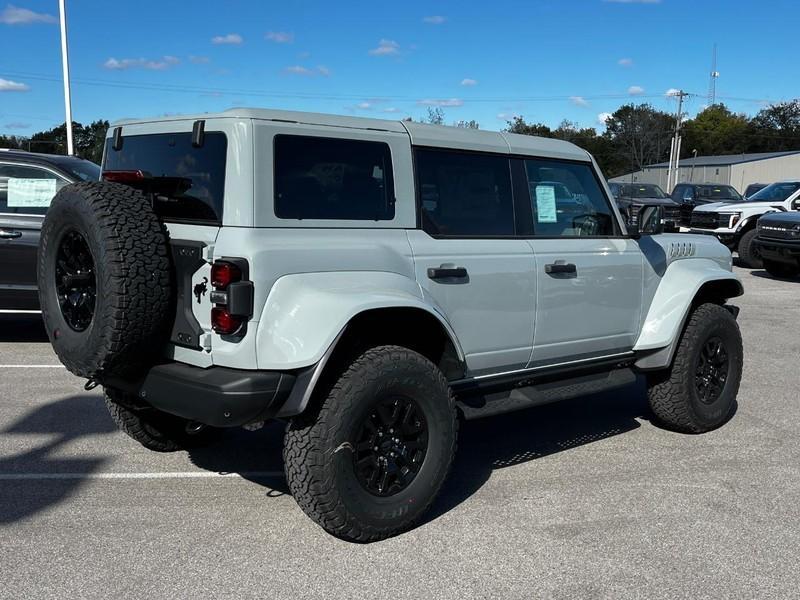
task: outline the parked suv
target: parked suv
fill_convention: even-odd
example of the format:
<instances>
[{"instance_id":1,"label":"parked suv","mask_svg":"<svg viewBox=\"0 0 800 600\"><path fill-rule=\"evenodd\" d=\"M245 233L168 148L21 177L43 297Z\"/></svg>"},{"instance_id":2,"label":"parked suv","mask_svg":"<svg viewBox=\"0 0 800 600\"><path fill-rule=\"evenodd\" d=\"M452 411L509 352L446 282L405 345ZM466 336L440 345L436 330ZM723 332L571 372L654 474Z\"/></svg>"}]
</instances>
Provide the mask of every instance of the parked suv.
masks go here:
<instances>
[{"instance_id":1,"label":"parked suv","mask_svg":"<svg viewBox=\"0 0 800 600\"><path fill-rule=\"evenodd\" d=\"M790 212L777 212L769 213L758 219L755 243L762 260L765 270L772 275L780 278L795 277L800 273L800 212L794 211Z\"/></svg>"},{"instance_id":2,"label":"parked suv","mask_svg":"<svg viewBox=\"0 0 800 600\"><path fill-rule=\"evenodd\" d=\"M0 309L25 310L38 309L39 304L36 283L36 255L42 221L50 202L60 188L70 183L99 179L101 169L96 164L76 157L42 154L11 150L0 150Z\"/></svg>"},{"instance_id":3,"label":"parked suv","mask_svg":"<svg viewBox=\"0 0 800 600\"><path fill-rule=\"evenodd\" d=\"M679 230L680 212L680 206L664 193L658 185L652 184L637 184L615 184L616 190L615 197L620 210L629 225L633 227L637 226L639 213L642 207L648 205L659 205L663 207L664 227L666 231L673 232Z\"/></svg>"},{"instance_id":4,"label":"parked suv","mask_svg":"<svg viewBox=\"0 0 800 600\"><path fill-rule=\"evenodd\" d=\"M222 428L285 418L284 460L288 487L302 509L326 530L347 540L372 541L406 530L428 510L442 486L454 457L459 417L470 419L634 384L638 372L647 376L654 418L677 431L702 432L720 426L733 414L744 356L734 308L725 303L743 292L728 251L711 236L659 235L662 207L644 207L640 219L644 233L627 230L590 155L565 141L403 122L265 110L236 109L217 114L115 123L105 148L102 183L80 183L61 189L44 221L38 268L44 323L54 349L68 370L104 387L107 406L121 430L150 449L166 452L207 442Z\"/></svg>"},{"instance_id":5,"label":"parked suv","mask_svg":"<svg viewBox=\"0 0 800 600\"><path fill-rule=\"evenodd\" d=\"M712 234L732 250L737 250L742 263L749 268L760 268L762 264L759 248L755 241L757 235L756 224L760 217L767 213L777 211L800 211L800 180L774 183L757 192L745 202L721 202L697 207L692 214L690 232Z\"/></svg>"},{"instance_id":6,"label":"parked suv","mask_svg":"<svg viewBox=\"0 0 800 600\"><path fill-rule=\"evenodd\" d=\"M687 227L691 226L691 214L696 207L719 202L740 202L745 200L734 187L727 185L707 184L679 183L673 189L671 196L672 200L679 204L681 208L681 217L680 222L682 226Z\"/></svg>"}]
</instances>

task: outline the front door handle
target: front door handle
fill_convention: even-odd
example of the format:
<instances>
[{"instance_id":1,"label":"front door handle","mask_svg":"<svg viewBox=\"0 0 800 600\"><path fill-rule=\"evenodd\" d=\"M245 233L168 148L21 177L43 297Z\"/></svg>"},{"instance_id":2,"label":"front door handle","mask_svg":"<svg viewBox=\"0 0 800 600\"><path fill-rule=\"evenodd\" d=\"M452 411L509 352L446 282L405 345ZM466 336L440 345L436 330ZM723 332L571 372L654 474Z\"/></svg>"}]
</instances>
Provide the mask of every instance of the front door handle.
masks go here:
<instances>
[{"instance_id":1,"label":"front door handle","mask_svg":"<svg viewBox=\"0 0 800 600\"><path fill-rule=\"evenodd\" d=\"M427 269L427 274L429 278L433 280L444 279L465 279L468 275L467 269L463 267L447 266L443 265L439 267L431 267Z\"/></svg>"},{"instance_id":2,"label":"front door handle","mask_svg":"<svg viewBox=\"0 0 800 600\"><path fill-rule=\"evenodd\" d=\"M17 230L12 230L0 229L0 239L14 239L22 237L22 232Z\"/></svg>"},{"instance_id":3,"label":"front door handle","mask_svg":"<svg viewBox=\"0 0 800 600\"><path fill-rule=\"evenodd\" d=\"M551 264L545 264L545 272L548 274L576 274L577 270L576 265L571 263L555 263Z\"/></svg>"}]
</instances>

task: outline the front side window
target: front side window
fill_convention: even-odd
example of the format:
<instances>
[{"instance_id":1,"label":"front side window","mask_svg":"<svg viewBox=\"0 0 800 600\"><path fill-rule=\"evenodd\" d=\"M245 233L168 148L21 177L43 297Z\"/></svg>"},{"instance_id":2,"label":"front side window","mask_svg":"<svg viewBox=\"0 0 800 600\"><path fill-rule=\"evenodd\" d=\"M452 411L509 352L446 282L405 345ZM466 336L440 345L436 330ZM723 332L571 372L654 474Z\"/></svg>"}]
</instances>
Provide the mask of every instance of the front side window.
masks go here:
<instances>
[{"instance_id":1,"label":"front side window","mask_svg":"<svg viewBox=\"0 0 800 600\"><path fill-rule=\"evenodd\" d=\"M417 178L417 191L420 203L423 229L432 235L453 236L509 236L515 234L514 213L509 159L502 156L421 149L415 151L415 162Z\"/></svg>"},{"instance_id":2,"label":"front side window","mask_svg":"<svg viewBox=\"0 0 800 600\"><path fill-rule=\"evenodd\" d=\"M285 219L393 220L395 211L395 202L390 150L388 145L382 142L290 135L276 135L274 143L274 204L276 217Z\"/></svg>"},{"instance_id":3,"label":"front side window","mask_svg":"<svg viewBox=\"0 0 800 600\"><path fill-rule=\"evenodd\" d=\"M612 210L594 174L590 165L543 159L531 159L525 161L533 215L533 230L535 236L561 237L611 236L615 234L614 218Z\"/></svg>"},{"instance_id":4,"label":"front side window","mask_svg":"<svg viewBox=\"0 0 800 600\"><path fill-rule=\"evenodd\" d=\"M44 215L57 191L70 182L47 170L31 166L8 164L0 164L0 213L35 215Z\"/></svg>"}]
</instances>

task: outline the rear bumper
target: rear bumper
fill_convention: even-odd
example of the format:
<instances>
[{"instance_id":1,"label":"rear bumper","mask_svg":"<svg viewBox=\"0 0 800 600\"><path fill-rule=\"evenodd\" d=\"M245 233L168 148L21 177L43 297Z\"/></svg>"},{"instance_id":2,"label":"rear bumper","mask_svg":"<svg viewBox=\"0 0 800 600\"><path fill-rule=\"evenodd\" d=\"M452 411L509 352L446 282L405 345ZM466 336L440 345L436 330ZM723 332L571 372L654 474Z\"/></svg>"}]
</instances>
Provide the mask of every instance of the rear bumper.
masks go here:
<instances>
[{"instance_id":1,"label":"rear bumper","mask_svg":"<svg viewBox=\"0 0 800 600\"><path fill-rule=\"evenodd\" d=\"M231 427L264 420L275 416L291 393L295 382L295 374L272 371L257 371L233 369L222 367L201 368L181 363L173 362L154 366L142 378L135 382L110 379L103 383L136 395L138 401L165 412L214 427Z\"/></svg>"},{"instance_id":2,"label":"rear bumper","mask_svg":"<svg viewBox=\"0 0 800 600\"><path fill-rule=\"evenodd\" d=\"M762 257L771 260L793 264L800 265L800 242L796 242L773 240L769 240L757 237L755 243L758 247Z\"/></svg>"}]
</instances>

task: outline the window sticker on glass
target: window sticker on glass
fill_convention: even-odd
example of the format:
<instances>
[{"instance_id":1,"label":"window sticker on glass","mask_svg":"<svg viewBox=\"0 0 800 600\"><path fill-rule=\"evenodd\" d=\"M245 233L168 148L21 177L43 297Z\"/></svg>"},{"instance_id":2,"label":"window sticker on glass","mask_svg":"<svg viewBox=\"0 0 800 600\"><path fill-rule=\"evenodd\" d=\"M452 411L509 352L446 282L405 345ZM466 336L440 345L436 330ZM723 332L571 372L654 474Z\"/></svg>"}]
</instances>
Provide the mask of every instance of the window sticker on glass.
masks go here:
<instances>
[{"instance_id":1,"label":"window sticker on glass","mask_svg":"<svg viewBox=\"0 0 800 600\"><path fill-rule=\"evenodd\" d=\"M8 207L28 208L39 207L48 207L56 192L56 179L8 178L8 190L7 203Z\"/></svg>"},{"instance_id":2,"label":"window sticker on glass","mask_svg":"<svg viewBox=\"0 0 800 600\"><path fill-rule=\"evenodd\" d=\"M548 185L536 185L535 192L537 220L540 223L556 223L557 219L556 202L555 187Z\"/></svg>"}]
</instances>

